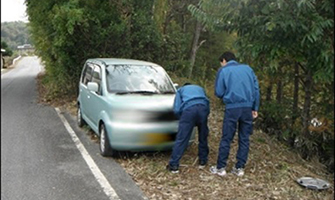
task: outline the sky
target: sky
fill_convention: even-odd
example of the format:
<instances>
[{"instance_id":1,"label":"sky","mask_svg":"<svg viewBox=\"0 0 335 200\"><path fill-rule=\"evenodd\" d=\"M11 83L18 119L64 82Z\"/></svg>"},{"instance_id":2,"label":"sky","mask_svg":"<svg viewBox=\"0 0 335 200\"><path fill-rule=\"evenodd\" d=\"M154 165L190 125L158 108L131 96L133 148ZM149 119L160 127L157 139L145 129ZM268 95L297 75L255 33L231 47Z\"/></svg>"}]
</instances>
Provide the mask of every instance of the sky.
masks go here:
<instances>
[{"instance_id":1,"label":"sky","mask_svg":"<svg viewBox=\"0 0 335 200\"><path fill-rule=\"evenodd\" d=\"M24 3L25 0L1 0L1 22L8 22L19 21L28 22L28 18L25 11L26 9L26 7Z\"/></svg>"}]
</instances>

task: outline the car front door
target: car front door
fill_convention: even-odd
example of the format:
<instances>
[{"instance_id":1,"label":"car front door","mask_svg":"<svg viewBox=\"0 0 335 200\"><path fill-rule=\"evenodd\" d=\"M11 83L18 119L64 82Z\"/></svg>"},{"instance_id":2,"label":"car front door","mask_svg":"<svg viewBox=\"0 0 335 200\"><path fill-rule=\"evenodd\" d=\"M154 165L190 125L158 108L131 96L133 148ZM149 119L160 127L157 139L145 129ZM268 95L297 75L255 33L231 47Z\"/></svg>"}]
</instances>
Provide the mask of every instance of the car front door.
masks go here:
<instances>
[{"instance_id":1,"label":"car front door","mask_svg":"<svg viewBox=\"0 0 335 200\"><path fill-rule=\"evenodd\" d=\"M80 83L79 90L79 96L80 108L86 122L90 125L92 124L92 118L91 118L89 113L90 101L90 92L87 87L87 83L91 81L94 67L92 64L88 63L86 63L84 68Z\"/></svg>"},{"instance_id":2,"label":"car front door","mask_svg":"<svg viewBox=\"0 0 335 200\"><path fill-rule=\"evenodd\" d=\"M104 105L103 101L103 97L101 85L102 78L101 73L101 67L98 65L94 64L93 67L92 77L91 82L94 82L98 84L98 90L97 92L93 91L88 91L87 97L88 95L87 104L87 114L89 115L90 119L93 123L96 129L98 129L98 125L100 118L100 114L103 109L103 105Z\"/></svg>"}]
</instances>

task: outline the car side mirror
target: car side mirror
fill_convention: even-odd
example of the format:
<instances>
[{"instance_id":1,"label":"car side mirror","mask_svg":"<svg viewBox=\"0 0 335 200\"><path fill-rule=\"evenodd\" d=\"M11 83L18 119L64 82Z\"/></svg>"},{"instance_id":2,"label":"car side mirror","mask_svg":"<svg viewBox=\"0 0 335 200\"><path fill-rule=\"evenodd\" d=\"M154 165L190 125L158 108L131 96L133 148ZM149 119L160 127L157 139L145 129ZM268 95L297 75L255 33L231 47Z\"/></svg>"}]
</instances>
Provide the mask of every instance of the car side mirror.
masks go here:
<instances>
[{"instance_id":1,"label":"car side mirror","mask_svg":"<svg viewBox=\"0 0 335 200\"><path fill-rule=\"evenodd\" d=\"M93 92L98 92L99 91L99 87L98 83L94 82L88 82L87 85L88 90L92 91Z\"/></svg>"}]
</instances>

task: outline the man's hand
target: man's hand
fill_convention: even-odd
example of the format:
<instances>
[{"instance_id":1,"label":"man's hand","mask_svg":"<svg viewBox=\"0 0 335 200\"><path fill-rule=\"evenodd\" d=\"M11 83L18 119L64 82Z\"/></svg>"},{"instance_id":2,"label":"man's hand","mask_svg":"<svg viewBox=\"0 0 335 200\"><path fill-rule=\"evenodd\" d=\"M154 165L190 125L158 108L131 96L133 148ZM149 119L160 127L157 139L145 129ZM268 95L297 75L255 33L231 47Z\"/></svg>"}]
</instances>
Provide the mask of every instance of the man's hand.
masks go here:
<instances>
[{"instance_id":1,"label":"man's hand","mask_svg":"<svg viewBox=\"0 0 335 200\"><path fill-rule=\"evenodd\" d=\"M258 117L258 111L252 111L252 115L254 119Z\"/></svg>"}]
</instances>

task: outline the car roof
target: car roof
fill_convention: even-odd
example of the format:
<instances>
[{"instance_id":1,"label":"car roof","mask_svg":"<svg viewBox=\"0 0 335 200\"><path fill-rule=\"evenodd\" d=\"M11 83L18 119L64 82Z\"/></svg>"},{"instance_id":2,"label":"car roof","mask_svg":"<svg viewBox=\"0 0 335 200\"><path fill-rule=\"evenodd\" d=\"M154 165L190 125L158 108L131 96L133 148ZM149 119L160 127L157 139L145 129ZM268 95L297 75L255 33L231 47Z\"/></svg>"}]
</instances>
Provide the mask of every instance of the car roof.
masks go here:
<instances>
[{"instance_id":1,"label":"car roof","mask_svg":"<svg viewBox=\"0 0 335 200\"><path fill-rule=\"evenodd\" d=\"M114 64L121 65L149 65L158 66L160 65L151 62L139 60L132 59L116 58L90 58L92 59L88 59L87 62L102 63L106 65L116 65Z\"/></svg>"}]
</instances>

